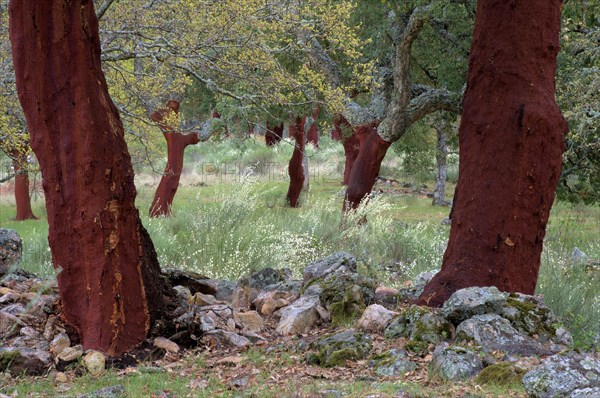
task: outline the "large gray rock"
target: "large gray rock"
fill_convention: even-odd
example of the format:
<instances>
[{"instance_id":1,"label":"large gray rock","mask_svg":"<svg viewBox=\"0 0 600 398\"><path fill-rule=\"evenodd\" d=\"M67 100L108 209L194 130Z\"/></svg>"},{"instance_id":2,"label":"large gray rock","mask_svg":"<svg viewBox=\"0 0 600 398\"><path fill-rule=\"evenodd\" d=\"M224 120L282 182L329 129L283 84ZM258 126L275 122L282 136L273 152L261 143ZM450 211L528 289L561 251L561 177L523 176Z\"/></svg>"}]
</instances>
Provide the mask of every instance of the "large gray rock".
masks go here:
<instances>
[{"instance_id":1,"label":"large gray rock","mask_svg":"<svg viewBox=\"0 0 600 398\"><path fill-rule=\"evenodd\" d=\"M429 343L437 344L452 337L454 330L454 326L430 308L413 305L404 310L388 324L383 334L388 338L408 337L411 341L411 344L414 348L416 342ZM426 347L426 343L422 347Z\"/></svg>"},{"instance_id":2,"label":"large gray rock","mask_svg":"<svg viewBox=\"0 0 600 398\"><path fill-rule=\"evenodd\" d=\"M381 333L392 318L398 314L397 312L391 311L378 304L373 304L366 308L359 320L356 323L356 329L362 331Z\"/></svg>"},{"instance_id":3,"label":"large gray rock","mask_svg":"<svg viewBox=\"0 0 600 398\"><path fill-rule=\"evenodd\" d=\"M312 327L316 325L320 318L319 312L317 308L320 304L319 296L303 296L290 305L277 311L281 317L276 330L280 335L289 335L300 334L308 332Z\"/></svg>"},{"instance_id":4,"label":"large gray rock","mask_svg":"<svg viewBox=\"0 0 600 398\"><path fill-rule=\"evenodd\" d=\"M10 267L18 264L22 256L22 241L16 231L9 229L0 229L0 277L7 273Z\"/></svg>"},{"instance_id":5,"label":"large gray rock","mask_svg":"<svg viewBox=\"0 0 600 398\"><path fill-rule=\"evenodd\" d=\"M34 375L39 375L45 372L51 365L51 356L49 352L41 350L22 347L9 347L7 348L0 348L0 372L7 371L13 375L19 375L23 374Z\"/></svg>"},{"instance_id":6,"label":"large gray rock","mask_svg":"<svg viewBox=\"0 0 600 398\"><path fill-rule=\"evenodd\" d=\"M223 348L223 347L244 348L250 345L251 343L249 339L236 333L231 332L223 330L218 329L207 332L202 336L202 340L206 343L214 347L218 347Z\"/></svg>"},{"instance_id":7,"label":"large gray rock","mask_svg":"<svg viewBox=\"0 0 600 398\"><path fill-rule=\"evenodd\" d=\"M313 281L317 279L324 279L332 275L337 275L347 273L357 273L357 263L355 257L348 253L340 252L339 253L335 253L325 258L315 261L304 268L303 281L305 287Z\"/></svg>"},{"instance_id":8,"label":"large gray rock","mask_svg":"<svg viewBox=\"0 0 600 398\"><path fill-rule=\"evenodd\" d=\"M489 351L500 350L513 355L527 356L538 355L550 355L560 351L565 347L552 344L542 345L540 342L514 328L508 320L492 313L484 315L477 315L461 323L456 330L456 336L457 340L473 340L485 351Z\"/></svg>"},{"instance_id":9,"label":"large gray rock","mask_svg":"<svg viewBox=\"0 0 600 398\"><path fill-rule=\"evenodd\" d=\"M429 370L430 377L438 377L444 380L451 381L457 381L470 379L477 375L483 368L483 363L479 356L474 352L459 346L451 346L447 343L442 343L434 350Z\"/></svg>"},{"instance_id":10,"label":"large gray rock","mask_svg":"<svg viewBox=\"0 0 600 398\"><path fill-rule=\"evenodd\" d=\"M366 358L372 349L371 339L369 335L350 329L345 331L322 337L313 343L311 348L317 350L317 353L311 353L308 357L309 362L318 364L325 367L345 366L347 360L360 360Z\"/></svg>"},{"instance_id":11,"label":"large gray rock","mask_svg":"<svg viewBox=\"0 0 600 398\"><path fill-rule=\"evenodd\" d=\"M597 388L590 388L578 389L572 392L569 397L572 398L596 398L600 397L600 387L595 387Z\"/></svg>"},{"instance_id":12,"label":"large gray rock","mask_svg":"<svg viewBox=\"0 0 600 398\"><path fill-rule=\"evenodd\" d=\"M600 388L600 360L589 355L583 355L571 352L563 355L554 355L544 359L540 365L527 373L523 379L523 383L527 392L533 397L540 398L550 398L572 396L572 392L575 396L594 391L589 389Z\"/></svg>"},{"instance_id":13,"label":"large gray rock","mask_svg":"<svg viewBox=\"0 0 600 398\"><path fill-rule=\"evenodd\" d=\"M459 290L452 294L448 300L444 304L441 311L443 316L456 325L463 321L476 315L489 314L494 314L498 313L506 302L509 293L500 292L497 288L493 287L472 287Z\"/></svg>"},{"instance_id":14,"label":"large gray rock","mask_svg":"<svg viewBox=\"0 0 600 398\"><path fill-rule=\"evenodd\" d=\"M384 353L376 356L372 358L369 364L374 370L377 375L390 377L393 376L401 376L408 372L415 370L418 366L417 364L409 360L409 357L406 351L398 349L392 349Z\"/></svg>"},{"instance_id":15,"label":"large gray rock","mask_svg":"<svg viewBox=\"0 0 600 398\"><path fill-rule=\"evenodd\" d=\"M513 327L522 332L530 336L537 336L546 341L551 340L561 344L569 345L572 344L572 337L565 331L559 331L560 327L558 319L544 303L540 296L533 296L516 293L511 293L498 314L510 321Z\"/></svg>"}]
</instances>

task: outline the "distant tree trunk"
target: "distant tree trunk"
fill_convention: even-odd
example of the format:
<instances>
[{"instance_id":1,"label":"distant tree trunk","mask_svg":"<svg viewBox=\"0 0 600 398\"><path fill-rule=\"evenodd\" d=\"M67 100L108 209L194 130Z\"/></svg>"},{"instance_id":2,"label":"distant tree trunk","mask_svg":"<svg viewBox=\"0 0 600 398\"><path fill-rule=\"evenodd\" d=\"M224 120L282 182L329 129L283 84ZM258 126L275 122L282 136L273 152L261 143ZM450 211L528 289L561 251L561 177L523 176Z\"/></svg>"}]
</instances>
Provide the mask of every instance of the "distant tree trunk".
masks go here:
<instances>
[{"instance_id":1,"label":"distant tree trunk","mask_svg":"<svg viewBox=\"0 0 600 398\"><path fill-rule=\"evenodd\" d=\"M265 138L265 142L267 146L272 147L278 144L281 140L283 136L284 126L283 122L275 126L267 122L266 129Z\"/></svg>"},{"instance_id":2,"label":"distant tree trunk","mask_svg":"<svg viewBox=\"0 0 600 398\"><path fill-rule=\"evenodd\" d=\"M445 206L448 204L445 199L445 192L447 176L447 160L448 154L446 122L442 121L435 127L437 136L436 157L436 165L437 171L435 184L435 188L433 194L433 200L432 204L435 206Z\"/></svg>"},{"instance_id":3,"label":"distant tree trunk","mask_svg":"<svg viewBox=\"0 0 600 398\"><path fill-rule=\"evenodd\" d=\"M305 178L303 165L303 161L305 144L305 133L304 129L306 117L297 117L295 122L289 125L289 135L295 142L295 147L289 163L288 172L290 179L290 183L287 195L287 199L290 207L298 207L298 202L300 194L302 190Z\"/></svg>"},{"instance_id":4,"label":"distant tree trunk","mask_svg":"<svg viewBox=\"0 0 600 398\"><path fill-rule=\"evenodd\" d=\"M221 119L221 117L220 113L216 111L212 111L211 116L212 118L217 119ZM229 138L230 136L228 128L228 127L225 123L224 130L224 136L225 138Z\"/></svg>"},{"instance_id":5,"label":"distant tree trunk","mask_svg":"<svg viewBox=\"0 0 600 398\"><path fill-rule=\"evenodd\" d=\"M124 137L124 131L117 109L110 98L101 65L98 24L92 1L80 0L12 0L10 4L10 33L18 94L30 129L31 145L41 166L49 227L48 239L57 276L64 318L80 335L84 349L96 349L115 356L131 349L145 339L151 327L167 310L168 286L162 277L152 242L142 225L135 204L136 193L133 170Z\"/></svg>"},{"instance_id":6,"label":"distant tree trunk","mask_svg":"<svg viewBox=\"0 0 600 398\"><path fill-rule=\"evenodd\" d=\"M33 213L31 206L29 177L27 170L27 155L22 151L16 150L11 153L13 167L15 174L15 191L14 191L16 206L16 214L15 221L34 220L38 218Z\"/></svg>"},{"instance_id":7,"label":"distant tree trunk","mask_svg":"<svg viewBox=\"0 0 600 398\"><path fill-rule=\"evenodd\" d=\"M460 132L460 171L452 218L450 237L441 270L426 287L417 302L438 307L457 289L474 286L495 286L504 291L531 294L535 291L545 230L561 170L561 156L564 148L563 139L567 126L555 101L555 86L554 77L559 40L561 0L479 1L469 62L468 87L464 98Z\"/></svg>"},{"instance_id":8,"label":"distant tree trunk","mask_svg":"<svg viewBox=\"0 0 600 398\"><path fill-rule=\"evenodd\" d=\"M168 125L168 119L169 115L176 116L179 111L179 102L170 100L165 108L152 114L151 119L160 126L167 143L167 163L162 177L155 194L149 213L150 217L170 216L172 204L178 188L183 166L185 148L189 145L195 145L200 141L198 133L183 134L179 132L175 126Z\"/></svg>"},{"instance_id":9,"label":"distant tree trunk","mask_svg":"<svg viewBox=\"0 0 600 398\"><path fill-rule=\"evenodd\" d=\"M368 196L372 189L380 170L381 164L391 143L382 139L377 132L378 121L375 121L367 125L358 126L354 128L355 134L359 143L359 152L351 167L348 182L343 209L345 211L356 209L364 198Z\"/></svg>"},{"instance_id":10,"label":"distant tree trunk","mask_svg":"<svg viewBox=\"0 0 600 398\"><path fill-rule=\"evenodd\" d=\"M313 144L315 148L319 148L319 133L318 126L316 122L316 120L318 117L320 112L320 108L318 106L314 111L312 117L312 123L307 132L307 136L306 139L307 143L311 143Z\"/></svg>"}]
</instances>

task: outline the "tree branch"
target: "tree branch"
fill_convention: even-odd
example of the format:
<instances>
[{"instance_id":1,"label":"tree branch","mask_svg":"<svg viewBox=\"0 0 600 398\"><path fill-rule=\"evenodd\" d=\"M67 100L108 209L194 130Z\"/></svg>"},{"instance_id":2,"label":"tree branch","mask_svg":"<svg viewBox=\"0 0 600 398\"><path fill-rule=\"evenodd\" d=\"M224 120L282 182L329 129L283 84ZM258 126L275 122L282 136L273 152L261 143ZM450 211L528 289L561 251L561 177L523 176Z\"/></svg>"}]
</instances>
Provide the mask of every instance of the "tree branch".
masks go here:
<instances>
[{"instance_id":1,"label":"tree branch","mask_svg":"<svg viewBox=\"0 0 600 398\"><path fill-rule=\"evenodd\" d=\"M114 2L116 0L106 0L103 5L99 7L96 13L97 19L100 20L101 20L104 15L110 7Z\"/></svg>"}]
</instances>

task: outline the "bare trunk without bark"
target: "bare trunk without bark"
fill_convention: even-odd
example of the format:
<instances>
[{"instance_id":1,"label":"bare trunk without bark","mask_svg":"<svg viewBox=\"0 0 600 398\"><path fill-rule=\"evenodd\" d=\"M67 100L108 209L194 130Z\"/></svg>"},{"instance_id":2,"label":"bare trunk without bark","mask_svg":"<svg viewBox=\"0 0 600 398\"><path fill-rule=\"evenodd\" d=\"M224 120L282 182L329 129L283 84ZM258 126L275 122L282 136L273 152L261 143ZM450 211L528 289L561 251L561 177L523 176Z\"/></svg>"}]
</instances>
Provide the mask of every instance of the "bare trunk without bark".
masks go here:
<instances>
[{"instance_id":1,"label":"bare trunk without bark","mask_svg":"<svg viewBox=\"0 0 600 398\"><path fill-rule=\"evenodd\" d=\"M445 199L445 193L447 174L447 159L448 155L447 134L446 126L442 123L436 127L437 142L436 149L436 168L437 170L435 184L435 188L433 194L433 206L445 206L449 204Z\"/></svg>"},{"instance_id":2,"label":"bare trunk without bark","mask_svg":"<svg viewBox=\"0 0 600 398\"><path fill-rule=\"evenodd\" d=\"M179 102L171 100L167 103L167 107L152 114L150 118L162 128L164 137L167 143L167 163L162 177L155 194L149 213L150 217L170 216L173 202L178 188L181 175L183 168L185 148L189 145L195 145L200 141L198 133L181 134L175 126L169 126L165 119L171 114L177 114L179 110Z\"/></svg>"},{"instance_id":3,"label":"bare trunk without bark","mask_svg":"<svg viewBox=\"0 0 600 398\"><path fill-rule=\"evenodd\" d=\"M426 287L417 302L439 307L456 290L472 286L495 286L504 291L533 294L536 286L545 231L561 169L561 156L564 148L563 139L567 126L555 101L554 75L559 44L561 1L491 0L479 2L469 63L468 87L463 104L463 113L459 132L460 146L460 172L453 212L449 244L444 256L442 269Z\"/></svg>"},{"instance_id":4,"label":"bare trunk without bark","mask_svg":"<svg viewBox=\"0 0 600 398\"><path fill-rule=\"evenodd\" d=\"M49 226L49 242L57 275L64 317L79 334L85 349L100 350L112 356L128 351L145 339L153 323L166 311L168 287L160 275L160 269L151 240L142 225L134 203L136 194L130 157L127 151L122 124L117 109L110 98L101 65L98 25L93 2L80 0L33 0L28 2L13 0L10 4L10 33L18 94L27 119L33 149L41 166Z\"/></svg>"}]
</instances>

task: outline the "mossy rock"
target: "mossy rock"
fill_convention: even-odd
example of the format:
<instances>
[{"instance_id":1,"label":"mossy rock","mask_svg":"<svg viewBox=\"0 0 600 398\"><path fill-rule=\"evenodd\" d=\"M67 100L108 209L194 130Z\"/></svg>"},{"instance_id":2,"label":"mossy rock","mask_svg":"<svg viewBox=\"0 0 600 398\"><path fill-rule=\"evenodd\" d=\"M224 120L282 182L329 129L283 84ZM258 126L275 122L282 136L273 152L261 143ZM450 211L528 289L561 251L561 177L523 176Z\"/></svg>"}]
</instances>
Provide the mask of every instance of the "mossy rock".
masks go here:
<instances>
[{"instance_id":1,"label":"mossy rock","mask_svg":"<svg viewBox=\"0 0 600 398\"><path fill-rule=\"evenodd\" d=\"M0 352L0 372L4 372L9 370L11 365L12 364L21 358L20 352L15 350L16 351L8 351Z\"/></svg>"},{"instance_id":2,"label":"mossy rock","mask_svg":"<svg viewBox=\"0 0 600 398\"><path fill-rule=\"evenodd\" d=\"M512 293L509 296L499 315L509 320L516 329L526 333L531 336L535 335L551 339L556 336L556 331L559 326L557 319L549 308L544 305L533 296Z\"/></svg>"},{"instance_id":3,"label":"mossy rock","mask_svg":"<svg viewBox=\"0 0 600 398\"><path fill-rule=\"evenodd\" d=\"M368 304L374 300L375 285L374 281L369 278L354 274L348 274L326 280L321 283L322 291L320 295L321 302L330 312L332 324L337 327L340 326L347 326L360 317Z\"/></svg>"},{"instance_id":4,"label":"mossy rock","mask_svg":"<svg viewBox=\"0 0 600 398\"><path fill-rule=\"evenodd\" d=\"M416 354L421 356L425 356L429 351L429 343L425 341L411 340L410 340L405 344L405 348L410 351Z\"/></svg>"},{"instance_id":5,"label":"mossy rock","mask_svg":"<svg viewBox=\"0 0 600 398\"><path fill-rule=\"evenodd\" d=\"M413 305L400 313L397 317L392 320L384 332L384 336L388 338L393 338L406 337L417 342L424 342L436 344L452 338L454 331L454 326L444 318L438 314L431 308Z\"/></svg>"},{"instance_id":6,"label":"mossy rock","mask_svg":"<svg viewBox=\"0 0 600 398\"><path fill-rule=\"evenodd\" d=\"M400 376L406 373L417 369L417 364L409 360L409 357L405 351L397 349L392 349L384 353L372 357L368 365L372 367L375 373L381 376Z\"/></svg>"},{"instance_id":7,"label":"mossy rock","mask_svg":"<svg viewBox=\"0 0 600 398\"><path fill-rule=\"evenodd\" d=\"M344 332L328 335L321 338L312 344L312 348L317 352L308 353L306 357L307 362L319 365L325 367L344 366L348 360L358 360L366 358L372 348L371 339L369 335L351 329Z\"/></svg>"},{"instance_id":8,"label":"mossy rock","mask_svg":"<svg viewBox=\"0 0 600 398\"><path fill-rule=\"evenodd\" d=\"M520 369L508 362L499 362L483 369L478 375L475 380L476 384L485 385L510 386L512 385L521 384L521 381L526 372L524 370Z\"/></svg>"},{"instance_id":9,"label":"mossy rock","mask_svg":"<svg viewBox=\"0 0 600 398\"><path fill-rule=\"evenodd\" d=\"M432 312L431 308L413 305L400 312L400 314L391 320L389 324L384 331L384 336L387 338L391 338L410 337L418 320L425 315Z\"/></svg>"}]
</instances>

